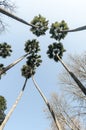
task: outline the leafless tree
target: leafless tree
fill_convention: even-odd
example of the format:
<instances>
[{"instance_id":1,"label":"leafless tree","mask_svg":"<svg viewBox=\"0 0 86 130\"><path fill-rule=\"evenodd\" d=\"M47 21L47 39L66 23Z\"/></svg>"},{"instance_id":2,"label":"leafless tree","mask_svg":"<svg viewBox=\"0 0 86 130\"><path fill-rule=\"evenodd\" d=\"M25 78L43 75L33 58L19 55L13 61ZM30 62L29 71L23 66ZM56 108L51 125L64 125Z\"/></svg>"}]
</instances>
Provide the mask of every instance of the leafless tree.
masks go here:
<instances>
[{"instance_id":1,"label":"leafless tree","mask_svg":"<svg viewBox=\"0 0 86 130\"><path fill-rule=\"evenodd\" d=\"M11 12L13 12L15 8L16 7L14 3L9 0L0 0L0 7L7 10ZM3 18L0 13L0 33L4 31L5 29L5 25L6 27L4 20L3 22Z\"/></svg>"},{"instance_id":2,"label":"leafless tree","mask_svg":"<svg viewBox=\"0 0 86 130\"><path fill-rule=\"evenodd\" d=\"M85 87L86 85L86 53L85 55L86 52L85 52L81 55L69 55L69 57L67 65L69 66L73 73L75 73L77 77L84 85ZM59 78L61 82L61 85L62 83L65 87L63 88L67 91L69 92L67 93L71 93L74 97L78 97L77 100L79 98L80 101L82 101L82 100L86 102L86 96L84 96L84 95L80 89L78 87L76 83L75 85L75 83L67 72L65 70L61 73L63 74L60 74L60 78Z\"/></svg>"},{"instance_id":3,"label":"leafless tree","mask_svg":"<svg viewBox=\"0 0 86 130\"><path fill-rule=\"evenodd\" d=\"M77 118L77 125L74 119L72 119L69 109L70 107L67 103L62 97L64 96L62 95L61 97L57 97L59 96L55 93L53 93L51 97L51 98L50 102L55 113L57 120L59 121L62 128L62 130L68 130L66 129L71 130L80 130L80 128L79 124L80 124ZM53 121L54 120L52 120L51 129L54 130L56 129L55 125ZM52 119L51 117L49 114L49 118Z\"/></svg>"},{"instance_id":4,"label":"leafless tree","mask_svg":"<svg viewBox=\"0 0 86 130\"><path fill-rule=\"evenodd\" d=\"M80 130L80 126L79 128L78 124L76 124L74 120L72 120L70 112L70 109L71 105L69 105L65 99L66 98L61 98L65 96L62 95L61 97L57 97L59 96L55 93L53 93L51 97L51 103L56 115L57 115L57 119L59 120L62 127L62 130L68 130L66 129L71 130ZM78 123L78 120L77 121Z\"/></svg>"},{"instance_id":5,"label":"leafless tree","mask_svg":"<svg viewBox=\"0 0 86 130\"><path fill-rule=\"evenodd\" d=\"M8 0L0 0L0 7L2 7L10 11L14 11L15 5L12 1Z\"/></svg>"},{"instance_id":6,"label":"leafless tree","mask_svg":"<svg viewBox=\"0 0 86 130\"><path fill-rule=\"evenodd\" d=\"M73 106L71 108L72 116L73 118L77 117L75 118L80 118L81 120L83 119L85 124L86 124L86 120L85 122L86 116L86 97L82 92L77 85L73 80L69 74L64 70L60 75L60 81L63 87L59 87L63 89L60 89L65 92L65 96L68 98L66 99L70 98L73 102ZM85 87L86 87L86 52L82 53L84 54L78 55L69 55L68 63L67 64L74 74L76 74L77 78L82 82Z\"/></svg>"},{"instance_id":7,"label":"leafless tree","mask_svg":"<svg viewBox=\"0 0 86 130\"><path fill-rule=\"evenodd\" d=\"M71 67L68 67L65 63L64 61L63 63L63 61L59 56L58 54L57 57L58 59L65 69L67 71L71 77L75 82L83 94L86 96L86 88L78 78L74 72L69 68Z\"/></svg>"}]
</instances>

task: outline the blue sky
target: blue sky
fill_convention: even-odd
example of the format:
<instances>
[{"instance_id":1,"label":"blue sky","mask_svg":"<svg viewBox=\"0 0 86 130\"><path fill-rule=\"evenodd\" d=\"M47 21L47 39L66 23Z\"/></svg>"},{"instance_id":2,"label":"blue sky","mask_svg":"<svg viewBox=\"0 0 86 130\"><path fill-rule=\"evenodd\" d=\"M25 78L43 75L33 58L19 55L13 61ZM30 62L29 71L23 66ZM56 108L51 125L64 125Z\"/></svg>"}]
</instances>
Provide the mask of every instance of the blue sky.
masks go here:
<instances>
[{"instance_id":1,"label":"blue sky","mask_svg":"<svg viewBox=\"0 0 86 130\"><path fill-rule=\"evenodd\" d=\"M14 0L15 3L17 7L16 12L15 14L29 22L33 19L33 17L39 14L43 15L45 17L49 20L49 27L52 23L52 22L64 20L67 22L70 29L86 25L86 14L85 16L86 10L86 1L84 0L53 0L39 0L33 1L35 0L23 0L25 1L18 0ZM37 91L34 86L31 79L28 82L26 89L22 98L20 102L8 122L4 129L5 130L9 130L13 129L13 128L17 130L19 129L24 130L24 129L37 130L48 130L50 127L50 123L46 115L43 110L45 109L45 104ZM58 78L58 76L60 72L63 68L60 63L54 63L54 61L49 59L48 58L46 54L47 48L47 46L53 42L54 40L50 39L50 36L47 31L47 35L37 38L38 40L40 43L42 57L43 61L42 65L38 68L35 77L40 87L43 91L47 98L49 99L52 92L59 92L58 87L60 86ZM7 27L6 31L1 34L0 37L0 42L4 42L4 41L12 45L13 51L13 55L5 60L1 59L0 60L7 65L14 61L16 59L24 54L23 50L25 42L29 39L30 39L36 38L30 31L30 27L11 19L6 16L2 16L3 19L7 25ZM21 73L20 70L23 64L25 64L25 60L24 60L9 71L8 71L7 75L3 77L0 81L1 85L0 89L1 95L5 96L5 97L7 101L7 106L8 108L6 112L7 114L19 93L20 89L21 89L25 78L21 77ZM85 37L86 31L81 31L83 32L69 33L67 36L62 42L64 46L67 51L64 55L63 60L67 60L67 56L69 53L78 54L82 54L85 50L86 52L86 35Z\"/></svg>"}]
</instances>

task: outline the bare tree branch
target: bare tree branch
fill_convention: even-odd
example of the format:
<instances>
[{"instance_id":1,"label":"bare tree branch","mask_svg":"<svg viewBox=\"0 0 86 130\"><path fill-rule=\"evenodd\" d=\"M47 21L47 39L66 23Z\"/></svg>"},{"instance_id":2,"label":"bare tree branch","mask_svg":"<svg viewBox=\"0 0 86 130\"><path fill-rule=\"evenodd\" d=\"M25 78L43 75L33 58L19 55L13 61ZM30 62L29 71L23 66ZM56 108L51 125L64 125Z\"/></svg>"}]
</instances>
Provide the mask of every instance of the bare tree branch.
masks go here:
<instances>
[{"instance_id":1,"label":"bare tree branch","mask_svg":"<svg viewBox=\"0 0 86 130\"><path fill-rule=\"evenodd\" d=\"M16 7L14 3L9 0L0 0L0 7L4 8L12 12L13 12Z\"/></svg>"},{"instance_id":2,"label":"bare tree branch","mask_svg":"<svg viewBox=\"0 0 86 130\"><path fill-rule=\"evenodd\" d=\"M0 0L0 8L2 8L8 10L12 13L15 9L16 7L14 3L9 0ZM6 25L5 25L3 20L2 19L0 15L0 33L2 33L5 29Z\"/></svg>"},{"instance_id":3,"label":"bare tree branch","mask_svg":"<svg viewBox=\"0 0 86 130\"><path fill-rule=\"evenodd\" d=\"M50 104L51 102L52 107L55 112L56 116L59 121L61 125L62 127L63 125L62 129L65 130L66 130L66 126L67 127L72 130L80 130L80 129L74 122L71 118L68 113L69 109L68 107L67 109L68 105L65 101L64 102L61 95L60 99L56 93L53 93L51 99Z\"/></svg>"}]
</instances>

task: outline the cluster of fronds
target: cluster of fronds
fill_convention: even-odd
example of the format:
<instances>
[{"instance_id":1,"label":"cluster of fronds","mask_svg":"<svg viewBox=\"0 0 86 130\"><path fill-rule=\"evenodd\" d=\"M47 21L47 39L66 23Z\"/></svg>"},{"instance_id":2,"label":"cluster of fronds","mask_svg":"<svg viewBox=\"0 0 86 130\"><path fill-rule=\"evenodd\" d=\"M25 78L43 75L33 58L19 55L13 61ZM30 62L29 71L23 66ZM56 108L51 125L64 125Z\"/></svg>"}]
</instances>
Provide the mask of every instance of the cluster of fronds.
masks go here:
<instances>
[{"instance_id":1,"label":"cluster of fronds","mask_svg":"<svg viewBox=\"0 0 86 130\"><path fill-rule=\"evenodd\" d=\"M46 20L47 19L42 16L40 14L39 16L35 16L31 22L31 24L36 25L34 26L38 26L36 28L34 27L31 28L32 33L36 35L36 36L40 36L45 34L45 33L48 29L48 21Z\"/></svg>"},{"instance_id":2,"label":"cluster of fronds","mask_svg":"<svg viewBox=\"0 0 86 130\"><path fill-rule=\"evenodd\" d=\"M39 42L35 39L31 40L33 41L28 40L25 45L25 49L24 47L25 52L27 52L29 54L27 58L26 65L23 65L22 70L21 68L22 73L22 77L23 76L27 78L31 78L30 77L35 74L35 71L37 67L39 67L41 62L42 62L40 54L39 56L38 53L40 51Z\"/></svg>"},{"instance_id":3,"label":"cluster of fronds","mask_svg":"<svg viewBox=\"0 0 86 130\"><path fill-rule=\"evenodd\" d=\"M0 43L0 55L2 58L6 58L7 56L11 56L11 52L12 52L11 46L4 42L5 43Z\"/></svg>"},{"instance_id":4,"label":"cluster of fronds","mask_svg":"<svg viewBox=\"0 0 86 130\"><path fill-rule=\"evenodd\" d=\"M57 63L59 59L58 60L57 54L61 59L63 55L63 52L67 51L65 50L62 43L56 43L56 42L48 46L48 50L47 53L49 58L52 59L54 59Z\"/></svg>"}]
</instances>

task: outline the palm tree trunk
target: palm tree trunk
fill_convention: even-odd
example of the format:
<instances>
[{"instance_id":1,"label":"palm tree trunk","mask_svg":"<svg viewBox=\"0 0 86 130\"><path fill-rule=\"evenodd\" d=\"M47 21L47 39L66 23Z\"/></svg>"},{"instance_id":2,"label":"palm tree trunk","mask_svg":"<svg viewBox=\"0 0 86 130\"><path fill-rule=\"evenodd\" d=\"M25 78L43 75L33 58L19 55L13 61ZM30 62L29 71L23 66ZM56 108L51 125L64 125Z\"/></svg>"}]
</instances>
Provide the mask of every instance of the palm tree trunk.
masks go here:
<instances>
[{"instance_id":1,"label":"palm tree trunk","mask_svg":"<svg viewBox=\"0 0 86 130\"><path fill-rule=\"evenodd\" d=\"M73 32L74 32L86 30L86 26L81 26L83 27L79 27L74 29L66 30L62 30L58 32L62 33Z\"/></svg>"},{"instance_id":2,"label":"palm tree trunk","mask_svg":"<svg viewBox=\"0 0 86 130\"><path fill-rule=\"evenodd\" d=\"M11 13L10 13L7 11L1 8L0 7L0 12L5 15L14 19L20 22L29 26L31 26L37 28L37 26L31 24L20 18L16 16Z\"/></svg>"},{"instance_id":3,"label":"palm tree trunk","mask_svg":"<svg viewBox=\"0 0 86 130\"><path fill-rule=\"evenodd\" d=\"M19 94L15 102L10 110L6 116L0 127L0 130L3 130L7 122L11 116L15 109L21 98L25 89L27 81L27 78L26 78L23 86L22 89Z\"/></svg>"},{"instance_id":4,"label":"palm tree trunk","mask_svg":"<svg viewBox=\"0 0 86 130\"><path fill-rule=\"evenodd\" d=\"M8 70L12 68L14 66L25 58L29 53L26 54L19 58L15 61L6 67L1 71L0 72L0 76Z\"/></svg>"},{"instance_id":5,"label":"palm tree trunk","mask_svg":"<svg viewBox=\"0 0 86 130\"><path fill-rule=\"evenodd\" d=\"M70 71L70 70L66 65L57 54L57 57L61 63L70 75L76 83L81 90L84 94L85 96L86 94L86 88L84 86L78 79L74 74L74 73Z\"/></svg>"},{"instance_id":6,"label":"palm tree trunk","mask_svg":"<svg viewBox=\"0 0 86 130\"><path fill-rule=\"evenodd\" d=\"M32 75L32 79L35 86L38 91L46 104L50 112L55 123L58 130L62 130L61 126L58 120L57 119L55 114L51 106L43 93L36 82L33 76Z\"/></svg>"}]
</instances>

